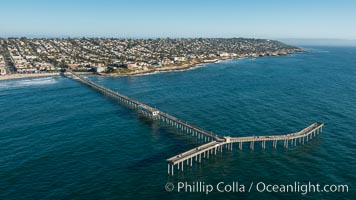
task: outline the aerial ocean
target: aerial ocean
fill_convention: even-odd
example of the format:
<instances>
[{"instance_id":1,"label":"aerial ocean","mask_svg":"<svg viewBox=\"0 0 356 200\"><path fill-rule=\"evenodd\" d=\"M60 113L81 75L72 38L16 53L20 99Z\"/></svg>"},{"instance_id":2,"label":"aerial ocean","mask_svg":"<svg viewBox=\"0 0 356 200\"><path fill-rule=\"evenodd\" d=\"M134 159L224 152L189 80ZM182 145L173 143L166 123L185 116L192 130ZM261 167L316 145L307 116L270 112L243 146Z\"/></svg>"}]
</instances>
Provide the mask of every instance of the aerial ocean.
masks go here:
<instances>
[{"instance_id":1,"label":"aerial ocean","mask_svg":"<svg viewBox=\"0 0 356 200\"><path fill-rule=\"evenodd\" d=\"M166 159L202 144L188 136L180 134L176 130L145 118L96 91L74 80L62 76L0 81L0 199L183 199L282 199L356 199L356 47L312 47L305 47L310 53L298 53L286 56L266 57L254 59L237 59L208 64L190 70L114 78L110 77L85 76L91 80L217 134L229 136L270 135L296 132L317 121L325 123L322 134L304 145L285 149L280 143L275 151L268 142L264 151L258 143L251 152L246 144L241 152L235 145L232 152L224 152L192 167L185 167L184 172L175 172L174 177L168 176ZM305 194L298 192L219 192L215 191L208 194L201 192L177 191L167 192L165 186L168 181L175 185L179 182L193 183L198 182L215 185L220 182L246 184L262 182L273 184L292 184L296 181L301 183L338 184L348 185L348 192L312 192Z\"/></svg>"}]
</instances>

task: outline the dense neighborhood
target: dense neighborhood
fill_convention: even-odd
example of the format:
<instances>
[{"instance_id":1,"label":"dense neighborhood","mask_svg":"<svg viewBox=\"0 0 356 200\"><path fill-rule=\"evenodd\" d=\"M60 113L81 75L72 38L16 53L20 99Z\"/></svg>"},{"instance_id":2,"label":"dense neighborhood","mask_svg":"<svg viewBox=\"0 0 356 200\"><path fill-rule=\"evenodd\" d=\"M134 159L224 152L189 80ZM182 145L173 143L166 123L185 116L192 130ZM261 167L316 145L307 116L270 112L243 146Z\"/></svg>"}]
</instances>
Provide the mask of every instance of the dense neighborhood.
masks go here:
<instances>
[{"instance_id":1,"label":"dense neighborhood","mask_svg":"<svg viewBox=\"0 0 356 200\"><path fill-rule=\"evenodd\" d=\"M173 39L169 38L147 39L129 39L107 38L44 38L40 39L20 38L6 38L0 39L0 69L1 75L16 73L37 73L54 72L58 71L62 68L69 68L75 71L90 71L100 73L121 73L140 72L160 68L169 69L169 67L176 67L208 62L213 62L218 60L234 58L284 55L290 53L302 51L302 49L273 40L257 39L235 38L187 38Z\"/></svg>"}]
</instances>

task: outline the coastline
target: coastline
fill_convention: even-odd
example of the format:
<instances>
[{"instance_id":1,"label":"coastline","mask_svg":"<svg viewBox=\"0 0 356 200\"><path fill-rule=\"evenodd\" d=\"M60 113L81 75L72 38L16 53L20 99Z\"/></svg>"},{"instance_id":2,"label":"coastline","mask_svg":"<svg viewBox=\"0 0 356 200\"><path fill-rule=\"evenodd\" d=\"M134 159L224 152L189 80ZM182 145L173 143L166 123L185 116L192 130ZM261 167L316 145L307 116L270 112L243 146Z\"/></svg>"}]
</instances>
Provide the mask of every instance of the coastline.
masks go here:
<instances>
[{"instance_id":1,"label":"coastline","mask_svg":"<svg viewBox=\"0 0 356 200\"><path fill-rule=\"evenodd\" d=\"M49 77L55 76L59 76L62 74L59 72L54 72L52 73L36 73L30 74L32 73L26 74L14 74L4 75L0 76L0 81L10 80L17 79L32 78ZM80 72L80 74L94 74L91 72Z\"/></svg>"},{"instance_id":2,"label":"coastline","mask_svg":"<svg viewBox=\"0 0 356 200\"><path fill-rule=\"evenodd\" d=\"M102 76L113 77L130 76L143 75L148 74L152 74L160 72L178 71L191 69L196 67L200 65L206 64L213 63L220 61L221 60L213 60L215 61L207 62L193 62L181 65L166 66L153 68L145 70L141 69L142 70L136 70L131 72L123 73L113 73L109 74L103 73L98 73L98 75ZM228 59L223 59L226 60Z\"/></svg>"},{"instance_id":3,"label":"coastline","mask_svg":"<svg viewBox=\"0 0 356 200\"><path fill-rule=\"evenodd\" d=\"M221 57L213 59L207 59L202 61L198 61L194 60L189 63L187 63L180 65L174 65L158 67L147 69L141 69L129 72L119 73L103 73L83 72L78 72L79 74L88 75L95 75L107 77L117 77L128 76L145 75L157 73L161 72L178 71L182 71L192 69L197 67L203 65L211 63L215 63L228 60L247 58L254 58L274 56L284 56L295 53L300 53L297 51L293 52L290 52L281 54L271 55L266 55L255 57L245 56L247 57ZM31 78L48 77L55 76L59 76L62 74L59 72L55 72L51 73L47 73L25 74L14 74L4 75L0 76L0 81L16 79Z\"/></svg>"},{"instance_id":4,"label":"coastline","mask_svg":"<svg viewBox=\"0 0 356 200\"><path fill-rule=\"evenodd\" d=\"M274 55L265 55L253 57L249 56L239 57L221 57L213 59L207 59L200 62L194 61L181 65L166 66L153 68L146 70L141 69L130 72L120 73L95 73L100 76L113 77L132 76L153 74L161 72L179 71L183 71L195 68L199 66L211 63L217 63L222 61L238 59L249 58L259 58L264 57L281 56L285 56L296 53L307 52L305 51L296 51L294 52L282 53L278 53Z\"/></svg>"},{"instance_id":5,"label":"coastline","mask_svg":"<svg viewBox=\"0 0 356 200\"><path fill-rule=\"evenodd\" d=\"M0 76L0 81L6 80L17 79L30 78L45 77L54 76L58 76L61 74L59 73L40 73L36 74L12 74Z\"/></svg>"}]
</instances>

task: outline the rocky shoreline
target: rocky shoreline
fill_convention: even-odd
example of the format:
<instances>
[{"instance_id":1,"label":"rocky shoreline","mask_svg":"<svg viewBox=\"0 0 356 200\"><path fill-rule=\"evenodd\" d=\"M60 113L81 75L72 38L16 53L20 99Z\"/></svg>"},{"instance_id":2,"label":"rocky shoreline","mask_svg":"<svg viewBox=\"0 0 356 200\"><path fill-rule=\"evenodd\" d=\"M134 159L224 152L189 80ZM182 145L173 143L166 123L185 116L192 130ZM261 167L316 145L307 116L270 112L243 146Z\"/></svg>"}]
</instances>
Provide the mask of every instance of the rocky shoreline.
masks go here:
<instances>
[{"instance_id":1,"label":"rocky shoreline","mask_svg":"<svg viewBox=\"0 0 356 200\"><path fill-rule=\"evenodd\" d=\"M158 72L178 71L182 70L186 70L197 67L197 66L210 63L215 63L220 61L236 59L249 58L255 58L271 56L283 56L295 53L302 52L307 52L303 50L299 50L301 51L287 52L278 52L274 54L266 55L260 55L252 57L253 56L239 57L223 57L212 59L207 59L200 62L194 61L178 66L177 65L171 66L155 67L155 68L135 70L130 72L118 73L96 73L97 75L111 77L132 76L137 75L152 74Z\"/></svg>"}]
</instances>

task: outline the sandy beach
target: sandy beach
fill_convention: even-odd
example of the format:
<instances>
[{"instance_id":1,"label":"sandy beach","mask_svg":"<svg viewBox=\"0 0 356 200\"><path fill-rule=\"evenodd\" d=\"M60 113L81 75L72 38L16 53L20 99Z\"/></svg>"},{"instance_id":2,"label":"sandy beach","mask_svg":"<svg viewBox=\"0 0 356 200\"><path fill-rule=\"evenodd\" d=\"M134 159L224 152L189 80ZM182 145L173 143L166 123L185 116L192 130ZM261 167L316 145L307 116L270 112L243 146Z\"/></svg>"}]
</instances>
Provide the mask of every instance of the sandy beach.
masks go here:
<instances>
[{"instance_id":1,"label":"sandy beach","mask_svg":"<svg viewBox=\"0 0 356 200\"><path fill-rule=\"evenodd\" d=\"M59 73L39 73L37 74L14 74L4 75L0 76L0 81L3 80L17 79L26 78L33 78L40 77L57 76L61 74Z\"/></svg>"},{"instance_id":2,"label":"sandy beach","mask_svg":"<svg viewBox=\"0 0 356 200\"><path fill-rule=\"evenodd\" d=\"M14 74L4 75L0 76L0 81L5 80L16 79L27 78L31 78L46 77L55 76L59 76L60 74L59 72L56 72L52 73L41 73L25 74ZM91 72L78 72L78 74L82 74L85 75L90 74L94 74Z\"/></svg>"}]
</instances>

